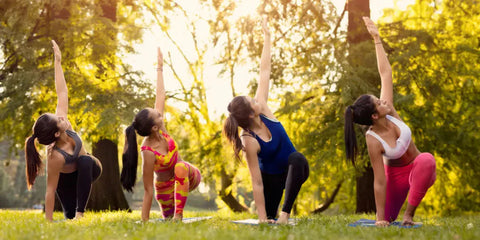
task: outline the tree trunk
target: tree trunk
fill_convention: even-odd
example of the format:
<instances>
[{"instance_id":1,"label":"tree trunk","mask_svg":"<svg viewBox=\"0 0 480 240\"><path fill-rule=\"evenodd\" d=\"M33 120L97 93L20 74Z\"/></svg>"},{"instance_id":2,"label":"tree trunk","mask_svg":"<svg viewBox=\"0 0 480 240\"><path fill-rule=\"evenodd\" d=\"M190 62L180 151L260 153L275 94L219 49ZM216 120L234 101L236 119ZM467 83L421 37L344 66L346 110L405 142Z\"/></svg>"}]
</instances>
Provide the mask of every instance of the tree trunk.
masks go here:
<instances>
[{"instance_id":1,"label":"tree trunk","mask_svg":"<svg viewBox=\"0 0 480 240\"><path fill-rule=\"evenodd\" d=\"M103 171L101 175L93 185L89 201L86 209L97 211L102 210L130 210L128 203L121 187L119 170L117 145L109 139L104 139L97 142L93 147L93 155L99 159L102 164Z\"/></svg>"},{"instance_id":2,"label":"tree trunk","mask_svg":"<svg viewBox=\"0 0 480 240\"><path fill-rule=\"evenodd\" d=\"M311 212L314 214L317 214L322 212L326 210L334 201L334 200L340 189L342 185L343 181L343 180L339 183L338 183L335 189L330 197L318 208Z\"/></svg>"},{"instance_id":3,"label":"tree trunk","mask_svg":"<svg viewBox=\"0 0 480 240\"><path fill-rule=\"evenodd\" d=\"M348 17L347 40L352 47L356 44L364 41L371 40L371 39L362 19L363 16L370 16L369 0L348 0ZM376 209L375 204L373 181L373 170L370 165L360 170L362 175L356 178L356 213L364 213L375 212ZM362 62L362 59L350 59L351 62ZM366 152L359 149L359 153Z\"/></svg>"},{"instance_id":4,"label":"tree trunk","mask_svg":"<svg viewBox=\"0 0 480 240\"><path fill-rule=\"evenodd\" d=\"M361 176L356 177L356 213L367 213L376 212L376 209L373 184L374 186L374 176L372 167L368 163L368 167L363 168L364 171Z\"/></svg>"},{"instance_id":5,"label":"tree trunk","mask_svg":"<svg viewBox=\"0 0 480 240\"><path fill-rule=\"evenodd\" d=\"M348 18L347 37L347 41L349 44L353 44L362 42L366 40L370 40L370 36L364 24L362 17L365 16L370 17L369 0L348 0Z\"/></svg>"},{"instance_id":6,"label":"tree trunk","mask_svg":"<svg viewBox=\"0 0 480 240\"><path fill-rule=\"evenodd\" d=\"M231 210L235 212L248 212L248 208L239 203L236 198L232 195L232 193L231 189L227 191L232 184L232 180L233 176L229 175L225 172L225 169L221 169L221 190L219 191L219 195L220 197Z\"/></svg>"}]
</instances>

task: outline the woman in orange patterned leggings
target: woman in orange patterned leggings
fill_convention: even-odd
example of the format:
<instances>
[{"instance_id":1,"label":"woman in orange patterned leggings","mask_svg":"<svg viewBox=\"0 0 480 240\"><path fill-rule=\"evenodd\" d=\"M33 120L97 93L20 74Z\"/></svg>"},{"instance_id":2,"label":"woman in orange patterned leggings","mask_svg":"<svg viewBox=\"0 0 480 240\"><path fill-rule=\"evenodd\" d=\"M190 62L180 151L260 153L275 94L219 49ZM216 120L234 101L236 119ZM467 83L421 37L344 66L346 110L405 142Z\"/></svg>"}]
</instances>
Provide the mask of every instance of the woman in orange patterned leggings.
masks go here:
<instances>
[{"instance_id":1,"label":"woman in orange patterned leggings","mask_svg":"<svg viewBox=\"0 0 480 240\"><path fill-rule=\"evenodd\" d=\"M155 186L156 198L162 210L164 219L182 220L183 216L183 209L187 200L188 193L196 188L199 184L201 180L201 175L199 170L189 163L182 160L178 152L178 145L168 133L164 124L163 117L165 98L165 91L163 79L163 59L162 52L158 48L157 84L156 91L155 109L147 108L140 111L135 117L134 121L126 130L126 139L123 157L123 166L121 176L121 180L123 187L130 192L135 184L136 178L138 155L136 133L145 137L141 147L143 162L143 179L145 192L142 207L142 221L148 221L153 193L153 188Z\"/></svg>"}]
</instances>

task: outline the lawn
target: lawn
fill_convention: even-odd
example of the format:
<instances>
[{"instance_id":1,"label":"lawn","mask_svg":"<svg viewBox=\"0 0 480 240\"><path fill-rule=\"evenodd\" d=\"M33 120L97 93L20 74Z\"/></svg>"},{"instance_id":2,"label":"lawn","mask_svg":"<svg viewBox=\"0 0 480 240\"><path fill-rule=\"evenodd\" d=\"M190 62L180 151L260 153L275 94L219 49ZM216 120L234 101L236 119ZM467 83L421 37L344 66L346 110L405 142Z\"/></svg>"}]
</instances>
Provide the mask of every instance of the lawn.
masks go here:
<instances>
[{"instance_id":1,"label":"lawn","mask_svg":"<svg viewBox=\"0 0 480 240\"><path fill-rule=\"evenodd\" d=\"M185 212L186 217L203 216L214 216L208 220L187 224L171 222L156 222L140 223L140 211L126 212L87 212L85 218L77 221L60 221L53 223L46 223L42 211L26 210L0 210L0 239L140 239L225 239L229 240L238 239L289 239L336 239L412 239L416 240L427 239L480 239L480 214L469 214L464 216L417 218L416 221L422 221L424 226L414 229L407 229L395 227L382 228L368 227L350 227L346 225L361 218L369 218L373 219L374 215L336 215L330 216L318 215L302 218L296 226L274 226L264 225L256 226L235 224L228 221L255 217L252 215L215 212ZM62 213L54 213L54 219L59 220L63 219ZM157 211L152 211L152 218L160 218L161 214Z\"/></svg>"}]
</instances>

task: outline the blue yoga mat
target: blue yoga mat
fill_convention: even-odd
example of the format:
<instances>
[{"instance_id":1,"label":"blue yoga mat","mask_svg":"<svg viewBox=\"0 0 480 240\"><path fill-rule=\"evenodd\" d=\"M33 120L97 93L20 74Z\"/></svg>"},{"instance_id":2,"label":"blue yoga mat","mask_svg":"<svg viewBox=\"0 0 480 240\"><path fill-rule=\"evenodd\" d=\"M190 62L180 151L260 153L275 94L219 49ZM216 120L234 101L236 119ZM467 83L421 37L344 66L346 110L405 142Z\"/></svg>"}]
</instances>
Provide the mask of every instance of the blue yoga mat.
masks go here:
<instances>
[{"instance_id":1,"label":"blue yoga mat","mask_svg":"<svg viewBox=\"0 0 480 240\"><path fill-rule=\"evenodd\" d=\"M230 222L238 224L253 225L259 225L259 220L257 219L245 219L243 220L235 220ZM288 221L288 225L296 225L297 223L297 219L291 218ZM277 226L278 224L269 223L268 225Z\"/></svg>"},{"instance_id":2,"label":"blue yoga mat","mask_svg":"<svg viewBox=\"0 0 480 240\"><path fill-rule=\"evenodd\" d=\"M359 226L368 227L376 227L375 224L376 221L375 220L367 219L361 219L353 223L348 224L348 226L355 227ZM395 226L401 228L417 228L422 226L422 224L420 223L415 223L415 225L411 226L405 226L401 224L402 223L397 221L395 222L390 223L390 226Z\"/></svg>"}]
</instances>

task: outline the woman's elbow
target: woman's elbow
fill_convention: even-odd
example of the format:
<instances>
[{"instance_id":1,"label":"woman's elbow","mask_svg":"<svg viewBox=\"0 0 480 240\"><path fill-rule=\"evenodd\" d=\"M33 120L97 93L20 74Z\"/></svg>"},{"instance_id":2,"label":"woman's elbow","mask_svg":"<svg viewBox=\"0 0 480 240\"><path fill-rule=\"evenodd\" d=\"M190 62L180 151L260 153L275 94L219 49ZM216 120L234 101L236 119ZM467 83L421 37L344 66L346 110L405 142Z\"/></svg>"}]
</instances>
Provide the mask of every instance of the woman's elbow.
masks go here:
<instances>
[{"instance_id":1,"label":"woman's elbow","mask_svg":"<svg viewBox=\"0 0 480 240\"><path fill-rule=\"evenodd\" d=\"M252 184L254 189L261 190L263 191L263 184L262 180L256 180L258 181L253 181L253 183Z\"/></svg>"},{"instance_id":2,"label":"woman's elbow","mask_svg":"<svg viewBox=\"0 0 480 240\"><path fill-rule=\"evenodd\" d=\"M153 187L151 186L144 186L144 194L150 196L154 195L153 194Z\"/></svg>"},{"instance_id":3,"label":"woman's elbow","mask_svg":"<svg viewBox=\"0 0 480 240\"><path fill-rule=\"evenodd\" d=\"M386 179L375 179L374 182L374 189L377 190L381 190L386 188Z\"/></svg>"}]
</instances>

